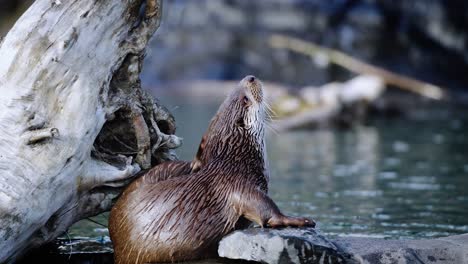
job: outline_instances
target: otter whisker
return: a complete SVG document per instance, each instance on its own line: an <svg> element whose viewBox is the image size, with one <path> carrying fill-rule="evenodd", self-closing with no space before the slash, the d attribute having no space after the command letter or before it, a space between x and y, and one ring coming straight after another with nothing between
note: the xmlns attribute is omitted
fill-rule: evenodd
<svg viewBox="0 0 468 264"><path fill-rule="evenodd" d="M264 122L264 125L271 131L276 135L279 135L279 132L274 126L267 122Z"/></svg>
<svg viewBox="0 0 468 264"><path fill-rule="evenodd" d="M267 113L266 120L267 121L273 121L278 120L276 118L269 113Z"/></svg>
<svg viewBox="0 0 468 264"><path fill-rule="evenodd" d="M274 111L269 103L265 101L264 104L266 107L268 111L268 114L272 115L277 116L277 113Z"/></svg>
<svg viewBox="0 0 468 264"><path fill-rule="evenodd" d="M264 104L266 117L267 119L272 121L277 120L277 115L276 113L266 101Z"/></svg>

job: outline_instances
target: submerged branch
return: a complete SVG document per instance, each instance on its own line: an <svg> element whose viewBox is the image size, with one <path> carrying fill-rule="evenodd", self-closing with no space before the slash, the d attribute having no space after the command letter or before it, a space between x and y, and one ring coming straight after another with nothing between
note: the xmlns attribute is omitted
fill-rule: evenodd
<svg viewBox="0 0 468 264"><path fill-rule="evenodd" d="M441 87L392 72L387 70L370 64L357 59L340 51L320 46L314 43L295 38L277 34L273 34L270 39L269 42L272 47L287 49L303 54L307 55L313 58L316 56L326 56L329 61L355 73L371 75L375 75L381 78L386 84L393 85L401 89L405 90L433 99L439 100L445 97L444 89Z"/></svg>

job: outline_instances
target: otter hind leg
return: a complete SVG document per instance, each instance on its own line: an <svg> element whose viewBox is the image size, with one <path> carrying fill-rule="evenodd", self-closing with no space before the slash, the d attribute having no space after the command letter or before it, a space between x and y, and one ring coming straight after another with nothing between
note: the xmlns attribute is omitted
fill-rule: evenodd
<svg viewBox="0 0 468 264"><path fill-rule="evenodd" d="M286 216L281 214L279 215L275 215L270 218L267 222L267 225L274 228L277 227L287 226L298 227L302 227L306 226L315 227L316 223L312 220L304 217L294 217Z"/></svg>

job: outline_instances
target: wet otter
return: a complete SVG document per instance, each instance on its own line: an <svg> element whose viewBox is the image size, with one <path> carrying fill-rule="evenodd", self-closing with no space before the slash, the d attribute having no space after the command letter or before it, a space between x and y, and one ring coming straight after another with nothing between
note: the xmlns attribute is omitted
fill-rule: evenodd
<svg viewBox="0 0 468 264"><path fill-rule="evenodd" d="M315 226L314 221L304 218L290 217L283 215L275 204L267 195L268 176L265 149L265 138L266 106L261 82L252 76L247 76L240 83L238 87L233 90L220 107L203 138L196 156L193 162L184 162L180 161L163 163L133 182L124 192L111 211L109 229L114 246L116 264L125 263L168 262L196 259L215 253L218 242L223 236L237 228L245 226L245 219L254 222L263 227L294 226Z"/></svg>

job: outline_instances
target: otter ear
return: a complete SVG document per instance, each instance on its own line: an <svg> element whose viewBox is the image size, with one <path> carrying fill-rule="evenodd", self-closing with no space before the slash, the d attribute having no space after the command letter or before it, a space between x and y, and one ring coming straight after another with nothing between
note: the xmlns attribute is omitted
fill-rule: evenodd
<svg viewBox="0 0 468 264"><path fill-rule="evenodd" d="M200 170L203 164L202 163L202 157L206 144L206 139L208 132L206 132L203 136L201 140L200 144L195 157L193 161L191 163L191 174Z"/></svg>

